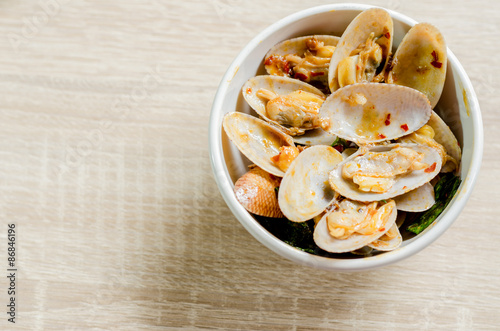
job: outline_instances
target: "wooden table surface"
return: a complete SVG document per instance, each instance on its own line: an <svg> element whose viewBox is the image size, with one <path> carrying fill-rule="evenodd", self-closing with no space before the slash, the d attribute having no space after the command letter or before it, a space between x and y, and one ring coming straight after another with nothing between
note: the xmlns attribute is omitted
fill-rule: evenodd
<svg viewBox="0 0 500 331"><path fill-rule="evenodd" d="M479 98L484 123L485 145L482 170L469 202L456 222L439 240L415 256L389 267L361 273L333 273L299 266L276 255L245 231L224 203L213 178L208 155L208 122L215 91L228 65L248 41L272 23L296 11L334 1L157 0L93 1L46 0L0 1L0 120L0 303L0 329L44 330L113 329L138 330L148 329L341 330L473 330L499 329L500 321L499 187L500 95L499 1L367 0L363 3L386 7L437 26L468 73ZM7 233L9 224L16 224L15 324L8 322L9 286Z"/></svg>

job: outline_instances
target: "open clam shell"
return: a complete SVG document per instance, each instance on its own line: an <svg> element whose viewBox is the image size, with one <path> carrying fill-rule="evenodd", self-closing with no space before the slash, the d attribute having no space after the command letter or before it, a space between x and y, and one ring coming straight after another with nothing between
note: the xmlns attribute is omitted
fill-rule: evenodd
<svg viewBox="0 0 500 331"><path fill-rule="evenodd" d="M275 121L271 120L267 114L266 107L268 100L258 96L257 93L260 89L265 89L279 96L284 96L296 91L302 91L311 93L319 96L324 99L325 95L317 88L309 84L293 78L277 76L262 75L251 78L246 82L242 88L242 92L243 96L247 102L262 118L278 127L287 134L293 135L294 130L284 126ZM319 128L314 129L304 129L306 133L294 137L295 142L300 144L309 145L327 144L330 145L337 137Z"/></svg>
<svg viewBox="0 0 500 331"><path fill-rule="evenodd" d="M326 35L310 35L289 39L281 42L272 47L265 56L265 61L264 61L266 70L270 75L289 76L293 77L296 73L293 71L294 63L289 61L290 59L286 56L295 56L301 58L303 58L308 51L311 52L311 44L315 44L317 42L321 43L325 46L336 46L340 38L336 36ZM304 77L308 80L317 80L327 82L329 61L331 57L331 54L322 54L322 52L313 51L315 57L328 59L323 66L322 64L316 63L311 67L311 77ZM294 77L300 79L300 75L296 75L299 77Z"/></svg>
<svg viewBox="0 0 500 331"><path fill-rule="evenodd" d="M368 247L379 250L380 251L389 251L393 250L397 248L401 245L402 241L402 237L398 227L396 223L394 223L388 232L382 236L375 240L369 244L368 243ZM386 235L389 232L393 232L391 233L396 235L394 237L389 239Z"/></svg>
<svg viewBox="0 0 500 331"><path fill-rule="evenodd" d="M440 98L444 85L446 76L447 58L446 44L443 37L437 28L430 24L426 23L419 23L412 27L405 36L399 46L394 56L386 82L406 86L416 89L425 94L428 98L433 109Z"/></svg>
<svg viewBox="0 0 500 331"><path fill-rule="evenodd" d="M407 87L387 84L371 83L360 83L343 87L332 94L324 101L320 109L320 117L328 119L329 125L325 130L331 134L360 144L375 143L395 139L415 131L424 125L429 119L431 115L431 109L427 97L416 90Z"/></svg>
<svg viewBox="0 0 500 331"><path fill-rule="evenodd" d="M461 149L455 136L447 124L443 120L442 118L433 111L429 120L427 124L433 128L435 135L433 139L444 147L448 155L452 156L460 165L461 159ZM454 166L447 163L442 167L442 172L448 172L453 170Z"/></svg>
<svg viewBox="0 0 500 331"><path fill-rule="evenodd" d="M383 223L380 226L379 230L369 235L365 235L357 233L354 233L345 239L338 239L330 235L328 228L327 219L329 214L336 210L333 210L326 213L316 226L313 234L313 238L317 246L326 251L333 253L339 253L350 252L363 247L371 243L379 238L387 232L395 223L397 215L397 209L393 207L391 214L385 218Z"/></svg>
<svg viewBox="0 0 500 331"><path fill-rule="evenodd" d="M336 91L340 86L338 80L338 65L344 59L350 56L352 52L365 42L369 38L371 33L374 33L375 38L381 38L378 42L382 49L382 57L383 59L377 72L383 72L387 65L392 46L393 36L393 21L389 14L386 10L379 8L372 8L362 12L351 22L342 35L333 55L330 62L328 78L329 86L332 92Z"/></svg>
<svg viewBox="0 0 500 331"><path fill-rule="evenodd" d="M399 196L395 197L396 206L398 210L410 212L421 212L426 210L433 206L435 202L434 191L433 186L429 183L425 183L425 184L411 191Z"/></svg>
<svg viewBox="0 0 500 331"><path fill-rule="evenodd" d="M281 183L278 195L278 199L280 207L284 215L289 219L296 222L301 222L309 220L323 212L330 205L334 199L335 193L331 188L328 181L329 173L343 158L339 152L330 146L314 146L304 150L293 162L288 169Z"/></svg>
<svg viewBox="0 0 500 331"><path fill-rule="evenodd" d="M337 165L330 174L329 181L333 189L338 193L352 200L362 201L367 202L385 200L401 195L417 188L428 182L438 174L441 168L441 158L438 152L434 149L425 145L409 144L390 144L392 145L378 146L371 147L364 150L361 149ZM349 179L345 179L342 175L342 169L345 164L350 161L366 152L385 152L398 147L406 147L423 154L423 159L420 161L429 165L427 169L416 170L400 175L396 176L395 181L391 188L382 193L370 192L366 192L359 190L359 186Z"/></svg>
<svg viewBox="0 0 500 331"><path fill-rule="evenodd" d="M280 184L280 178L272 175L258 167L255 166L237 180L234 187L234 191L236 198L246 210L254 214L266 217L277 218L282 218L283 215L279 207L278 200L276 194L276 189Z"/></svg>
<svg viewBox="0 0 500 331"><path fill-rule="evenodd" d="M295 146L292 138L284 132L262 120L250 115L238 112L233 112L225 115L223 121L223 127L229 138L248 159L261 168L270 173L279 177L283 177L285 173L270 159L280 153L280 147L285 146Z"/></svg>
<svg viewBox="0 0 500 331"><path fill-rule="evenodd" d="M303 56L305 52L309 49L307 46L307 41L315 38L326 46L336 46L341 37L329 35L310 35L308 36L303 36L285 40L277 44L271 48L265 56L265 60L269 59L270 56L275 55L285 56L290 54L294 55ZM270 72L267 73L271 74Z"/></svg>
<svg viewBox="0 0 500 331"><path fill-rule="evenodd" d="M287 95L295 91L301 90L307 92L312 93L325 98L325 94L315 87L309 84L293 78L268 75L262 75L260 76L252 77L243 85L242 89L243 97L252 108L262 117L271 122L273 122L267 117L266 106L268 100L258 96L257 93L260 89L265 89L279 96Z"/></svg>

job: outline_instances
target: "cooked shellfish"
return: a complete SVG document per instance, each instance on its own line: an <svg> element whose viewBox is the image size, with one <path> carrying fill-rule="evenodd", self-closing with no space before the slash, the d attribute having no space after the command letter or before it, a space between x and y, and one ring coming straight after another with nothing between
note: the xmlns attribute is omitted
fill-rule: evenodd
<svg viewBox="0 0 500 331"><path fill-rule="evenodd" d="M457 140L447 125L440 119L438 115L432 112L430 121L421 128L414 132L397 140L397 142L406 143L414 143L426 145L435 149L441 157L442 161L442 167L441 172L450 172L458 168L460 157L460 149ZM449 151L458 157L458 161L450 155L449 156ZM439 133L438 139L442 144L436 141L436 132ZM445 144L448 148L444 148L443 144Z"/></svg>
<svg viewBox="0 0 500 331"><path fill-rule="evenodd" d="M313 146L303 151L295 160L286 173L283 179L279 190L278 199L280 207L284 215L289 219L296 222L301 222L309 220L323 212L332 202L335 196L335 192L331 188L328 181L329 173L343 158L339 152L330 146Z"/></svg>
<svg viewBox="0 0 500 331"><path fill-rule="evenodd" d="M331 94L323 103L320 109L320 116L323 120L323 128L331 134L360 144L375 143L394 139L410 133L418 129L428 121L431 114L431 108L425 95L411 88L395 85L371 83L361 83L344 87Z"/></svg>
<svg viewBox="0 0 500 331"><path fill-rule="evenodd" d="M395 222L390 229L383 235L377 239L372 242L368 244L368 247L381 251L389 251L393 250L397 248L401 245L402 241L402 237L398 227Z"/></svg>
<svg viewBox="0 0 500 331"><path fill-rule="evenodd" d="M434 190L433 186L429 183L425 183L425 184L413 190L401 195L394 198L398 210L412 212L419 212L424 211L432 207L435 203Z"/></svg>
<svg viewBox="0 0 500 331"><path fill-rule="evenodd" d="M461 149L455 136L448 125L444 122L442 118L433 111L429 120L427 124L433 128L434 134L433 139L438 143L445 148L447 155L453 159L447 158L446 162L443 166L441 172L450 172L454 170L454 169L458 170L461 162Z"/></svg>
<svg viewBox="0 0 500 331"><path fill-rule="evenodd" d="M223 121L223 127L229 138L248 159L261 168L270 173L279 177L283 177L285 173L272 159L277 155L279 155L283 147L295 147L293 140L290 136L273 126L262 120L247 114L236 112L225 114Z"/></svg>
<svg viewBox="0 0 500 331"><path fill-rule="evenodd" d="M342 35L332 56L330 64L328 77L329 87L332 92L343 86L355 83L366 82L380 82L384 77L384 71L388 63L388 59L391 51L393 38L393 24L392 19L387 11L380 8L372 8L362 12L351 22Z"/></svg>
<svg viewBox="0 0 500 331"><path fill-rule="evenodd" d="M361 148L349 158L338 164L330 174L329 179L332 188L341 195L353 200L369 202L389 199L413 190L431 180L439 171L441 167L441 158L435 150L427 146L412 144L392 144L390 145Z"/></svg>
<svg viewBox="0 0 500 331"><path fill-rule="evenodd" d="M278 126L285 132L291 135L297 135L304 134L306 130L314 129L320 127L319 109L326 96L318 89L308 84L292 78L275 76L258 76L248 80L242 88L244 98L248 103L260 116Z"/></svg>
<svg viewBox="0 0 500 331"><path fill-rule="evenodd" d="M404 37L393 58L390 70L387 76L386 82L410 87L418 90L426 95L430 102L432 108L434 108L439 100L443 89L446 75L447 59L447 54L446 45L443 37L437 28L430 24L426 23L419 23L412 27Z"/></svg>
<svg viewBox="0 0 500 331"><path fill-rule="evenodd" d="M283 41L269 50L263 62L269 75L250 78L242 88L243 97L263 120L240 113L227 114L222 125L228 136L248 159L257 165L235 182L235 196L249 212L266 217L284 217L293 222L315 221L302 224L286 223L307 228L309 242L313 223L315 227L313 238L317 246L331 253L369 254L396 249L403 242L398 226L405 221L406 213L421 212L440 202L439 194L434 197L434 178L440 172L459 170L461 151L456 138L444 121L432 110L440 98L446 74L446 47L439 31L429 24L417 24L407 33L390 62L393 37L393 24L388 11L374 7L359 14L346 29L341 38L321 35L300 37ZM406 222L417 224L419 215L412 215Z"/></svg>
<svg viewBox="0 0 500 331"><path fill-rule="evenodd" d="M279 207L278 201L276 193L276 189L280 184L280 178L272 175L256 166L253 166L249 171L237 180L234 187L234 191L236 198L245 209L254 214L266 217L276 218L280 218L284 217Z"/></svg>
<svg viewBox="0 0 500 331"><path fill-rule="evenodd" d="M286 40L276 45L266 54L264 62L266 70L270 75L274 75L292 77L307 82L320 82L323 86L328 86L328 69L331 57L340 38L335 36L325 35L312 35Z"/></svg>
<svg viewBox="0 0 500 331"><path fill-rule="evenodd" d="M325 251L336 253L349 252L360 248L370 243L379 238L389 230L395 222L397 213L394 200L391 200L381 206L379 202L363 203L345 199L339 204L339 208L328 213L320 220L315 229L313 237L316 244Z"/></svg>

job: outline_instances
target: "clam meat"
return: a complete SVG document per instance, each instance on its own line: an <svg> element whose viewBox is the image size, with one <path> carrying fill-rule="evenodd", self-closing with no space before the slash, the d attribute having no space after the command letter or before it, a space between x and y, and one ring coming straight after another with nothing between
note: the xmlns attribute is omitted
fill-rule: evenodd
<svg viewBox="0 0 500 331"><path fill-rule="evenodd" d="M264 62L266 71L271 75L284 76L299 79L302 81L314 84L317 83L321 86L327 86L328 72L331 57L340 38L335 36L327 35L312 35L286 40L276 45L266 54Z"/></svg>

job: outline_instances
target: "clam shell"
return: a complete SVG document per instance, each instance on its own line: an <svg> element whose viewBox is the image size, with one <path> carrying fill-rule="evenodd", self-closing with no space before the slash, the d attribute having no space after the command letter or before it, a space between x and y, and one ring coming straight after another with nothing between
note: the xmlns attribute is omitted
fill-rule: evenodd
<svg viewBox="0 0 500 331"><path fill-rule="evenodd" d="M302 135L292 137L295 143L309 146L318 145L326 145L331 146L338 137L326 131L321 128L316 129L308 130Z"/></svg>
<svg viewBox="0 0 500 331"><path fill-rule="evenodd" d="M448 155L452 156L460 165L461 159L461 149L455 136L447 124L442 120L440 116L433 111L429 120L427 124L431 126L435 133L434 140L445 148ZM452 170L448 163L442 166L442 172L448 172Z"/></svg>
<svg viewBox="0 0 500 331"><path fill-rule="evenodd" d="M309 84L293 78L279 76L261 75L249 79L242 87L242 93L244 98L250 106L253 109L263 118L267 121L277 126L285 132L289 134L290 132L287 128L272 120L267 115L266 108L267 100L256 95L259 89L266 89L280 96L289 94L295 91L300 90L318 95L325 99L325 95L320 90Z"/></svg>
<svg viewBox="0 0 500 331"><path fill-rule="evenodd" d="M332 94L324 101L320 109L320 117L329 119L330 124L326 131L333 135L361 144L372 143L395 139L419 129L428 121L431 115L431 108L425 95L413 89L407 87L387 84L373 83L360 83L343 87ZM366 98L366 103L360 104L354 100L355 96Z"/></svg>
<svg viewBox="0 0 500 331"><path fill-rule="evenodd" d="M392 19L387 11L380 8L372 8L362 12L351 22L342 35L335 50L330 62L328 79L330 90L333 92L339 88L337 77L337 72L338 64L345 58L350 56L351 52L368 39L369 35L373 32L376 37L388 33L385 43L381 45L383 49L384 66L383 71L387 65L392 46L393 36L393 23Z"/></svg>
<svg viewBox="0 0 500 331"><path fill-rule="evenodd" d="M301 56L309 49L306 45L306 41L314 37L319 41L324 43L325 46L336 46L341 37L329 35L308 35L310 36L305 36L289 39L281 42L272 47L268 52L265 57L265 61L273 55L278 55L283 56L291 54ZM267 74L271 74L269 70Z"/></svg>
<svg viewBox="0 0 500 331"><path fill-rule="evenodd" d="M280 207L284 215L289 219L296 222L301 222L306 221L318 215L322 212L331 204L334 199L334 191L332 190L328 181L329 173L343 159L340 153L332 147L328 146L314 146L304 150L293 162L288 169L281 183L278 195L278 199Z"/></svg>
<svg viewBox="0 0 500 331"><path fill-rule="evenodd" d="M280 177L284 177L284 172L271 161L272 157L279 154L281 146L295 146L291 137L275 127L262 120L248 114L237 112L233 112L225 115L223 121L223 127L229 138L248 159L264 170L276 176Z"/></svg>
<svg viewBox="0 0 500 331"><path fill-rule="evenodd" d="M395 222L397 215L397 209L393 208L392 212L382 225L381 231L378 231L371 235L364 235L356 233L353 234L346 239L337 239L330 235L327 225L327 217L332 211L326 213L316 226L313 234L313 238L317 246L326 251L333 253L340 253L349 252L363 247L371 243L382 236L384 234L392 227Z"/></svg>
<svg viewBox="0 0 500 331"><path fill-rule="evenodd" d="M421 212L427 210L435 204L434 191L433 186L429 183L425 183L425 184L409 192L394 198L398 210L410 212Z"/></svg>
<svg viewBox="0 0 500 331"><path fill-rule="evenodd" d="M390 230L396 232L397 236L389 240L385 240L383 235L369 244L368 243L368 247L379 250L380 251L389 251L393 250L397 248L401 245L402 241L402 237L399 231L399 229L395 222L390 229Z"/></svg>
<svg viewBox="0 0 500 331"><path fill-rule="evenodd" d="M279 177L274 176L258 167L254 167L237 180L234 187L234 191L236 198L246 210L254 214L266 217L276 218L280 218L284 217L279 207L279 206L275 188L280 186L280 181Z"/></svg>
<svg viewBox="0 0 500 331"><path fill-rule="evenodd" d="M432 165L436 162L436 165L432 171L426 169L416 170L409 173L397 176L394 185L388 191L383 193L365 192L358 189L358 185L354 184L351 180L344 179L342 175L342 169L343 165L364 152L360 150L336 166L330 174L329 179L332 188L338 193L352 200L362 201L367 202L384 200L392 198L408 192L417 188L428 182L438 174L441 168L441 158L437 151L430 147L422 145L412 144L392 144L390 145L369 147L367 151L378 152L388 151L399 146L415 149L414 150L424 154L422 162Z"/></svg>
<svg viewBox="0 0 500 331"><path fill-rule="evenodd" d="M430 24L426 23L419 23L412 27L405 36L399 46L393 58L392 64L386 82L395 84L407 86L418 90L425 94L428 98L433 109L440 98L445 82L447 62L447 56L446 45L443 37L437 28Z"/></svg>

